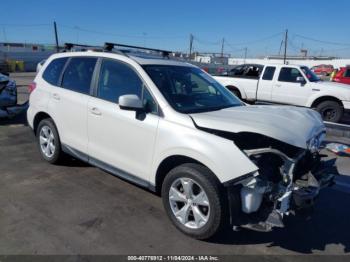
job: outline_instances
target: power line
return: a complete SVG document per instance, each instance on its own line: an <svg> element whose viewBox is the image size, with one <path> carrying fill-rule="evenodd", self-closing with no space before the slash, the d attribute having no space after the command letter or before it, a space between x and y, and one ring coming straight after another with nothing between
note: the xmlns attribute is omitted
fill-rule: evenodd
<svg viewBox="0 0 350 262"><path fill-rule="evenodd" d="M279 32L279 33L274 34L266 37L250 41L246 42L237 43L233 43L233 45L231 42L231 45L236 46L241 46L253 44L269 40L273 38L277 38L275 37L280 36L284 33L283 32Z"/></svg>
<svg viewBox="0 0 350 262"><path fill-rule="evenodd" d="M0 26L15 27L37 27L48 26L52 26L49 24L0 24Z"/></svg>
<svg viewBox="0 0 350 262"><path fill-rule="evenodd" d="M333 42L327 41L316 39L309 37L304 36L297 34L295 34L295 37L297 37L308 40L320 43L332 45L346 46L350 46L350 43L345 43Z"/></svg>
<svg viewBox="0 0 350 262"><path fill-rule="evenodd" d="M197 42L204 45L218 45L222 44L222 40L216 41L218 42L207 41L194 36L194 38L193 39Z"/></svg>
<svg viewBox="0 0 350 262"><path fill-rule="evenodd" d="M58 24L58 26L71 29L74 30L89 33L103 35L107 35L111 36L128 38L143 39L147 38L148 39L184 39L187 37L183 36L149 36L149 34L148 33L146 37L144 32L142 35L134 35L120 34L107 32L92 30L80 27L81 26L71 26L62 24Z"/></svg>

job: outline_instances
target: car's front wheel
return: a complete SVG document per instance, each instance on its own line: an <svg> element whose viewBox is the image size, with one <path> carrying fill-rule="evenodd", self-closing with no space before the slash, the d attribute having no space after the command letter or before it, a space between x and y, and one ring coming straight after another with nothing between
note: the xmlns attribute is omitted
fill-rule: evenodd
<svg viewBox="0 0 350 262"><path fill-rule="evenodd" d="M47 161L53 164L57 163L61 158L62 157L61 146L59 137L57 129L55 125L51 119L47 118L48 119L43 119L39 124L36 133L39 150L41 154L42 157Z"/></svg>
<svg viewBox="0 0 350 262"><path fill-rule="evenodd" d="M226 215L225 200L223 190L220 189L220 184L217 180L212 172L207 168L198 164L184 164L175 168L168 173L164 180L162 188L162 196L165 209L172 222L179 230L188 235L197 239L206 239L211 237L217 233L225 223L227 217Z"/></svg>

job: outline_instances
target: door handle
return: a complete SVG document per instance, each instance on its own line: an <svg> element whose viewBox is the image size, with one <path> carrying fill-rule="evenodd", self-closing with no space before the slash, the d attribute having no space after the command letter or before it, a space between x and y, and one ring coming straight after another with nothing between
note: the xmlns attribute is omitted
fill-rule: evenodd
<svg viewBox="0 0 350 262"><path fill-rule="evenodd" d="M90 109L90 112L95 115L99 115L97 116L101 115L102 115L102 114L98 108L94 107Z"/></svg>
<svg viewBox="0 0 350 262"><path fill-rule="evenodd" d="M276 84L276 87L281 87L281 84Z"/></svg>
<svg viewBox="0 0 350 262"><path fill-rule="evenodd" d="M56 93L54 93L53 96L54 99L59 100L60 100L60 96Z"/></svg>

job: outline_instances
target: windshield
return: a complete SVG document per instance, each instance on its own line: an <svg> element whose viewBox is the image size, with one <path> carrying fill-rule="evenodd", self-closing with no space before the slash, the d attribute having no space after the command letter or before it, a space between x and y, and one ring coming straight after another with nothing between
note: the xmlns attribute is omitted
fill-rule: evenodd
<svg viewBox="0 0 350 262"><path fill-rule="evenodd" d="M244 105L239 99L234 96L231 92L214 80L214 79L198 68L186 66L153 65L147 65L143 67L171 106L177 111L183 113L194 113L205 112L223 109L225 108Z"/></svg>
<svg viewBox="0 0 350 262"><path fill-rule="evenodd" d="M9 78L7 76L0 73L0 82L4 82L9 80Z"/></svg>
<svg viewBox="0 0 350 262"><path fill-rule="evenodd" d="M304 73L310 82L317 82L322 80L312 71L307 67L303 66L302 68L301 66L301 69Z"/></svg>

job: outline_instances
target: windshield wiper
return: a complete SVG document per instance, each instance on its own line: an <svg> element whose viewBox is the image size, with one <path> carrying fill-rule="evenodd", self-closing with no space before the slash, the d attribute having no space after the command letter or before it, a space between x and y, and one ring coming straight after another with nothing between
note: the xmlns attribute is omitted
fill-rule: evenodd
<svg viewBox="0 0 350 262"><path fill-rule="evenodd" d="M234 104L230 105L222 106L210 107L202 108L190 110L189 110L185 113L201 113L206 112L217 111L228 108L232 107L241 106L240 104Z"/></svg>

